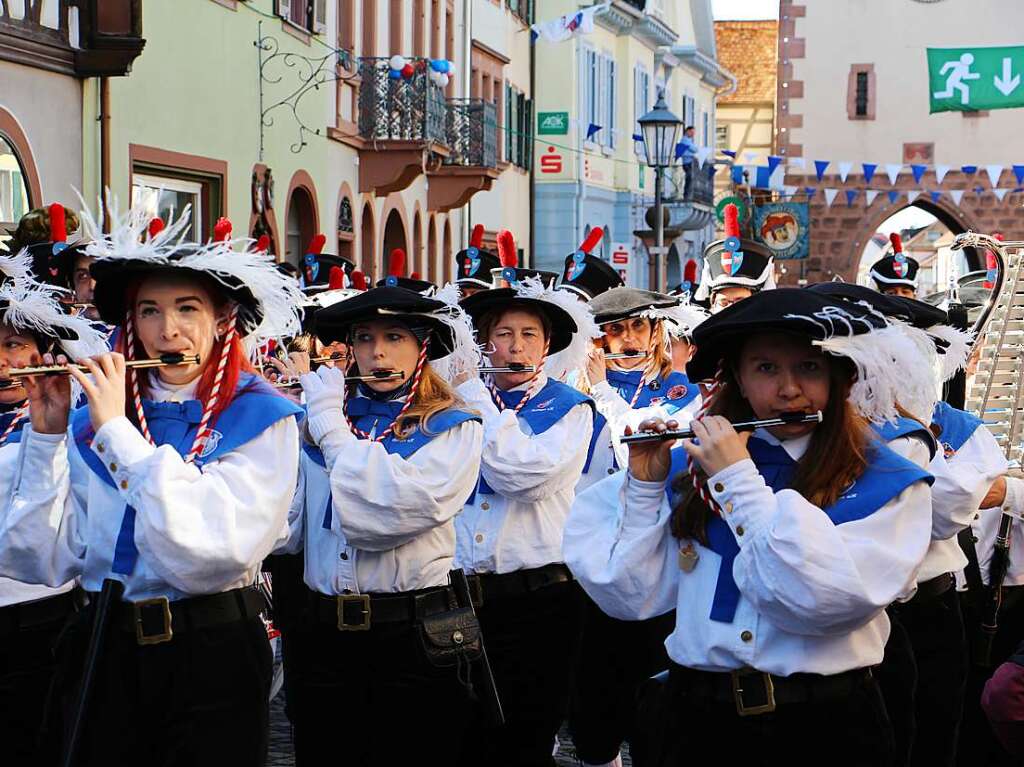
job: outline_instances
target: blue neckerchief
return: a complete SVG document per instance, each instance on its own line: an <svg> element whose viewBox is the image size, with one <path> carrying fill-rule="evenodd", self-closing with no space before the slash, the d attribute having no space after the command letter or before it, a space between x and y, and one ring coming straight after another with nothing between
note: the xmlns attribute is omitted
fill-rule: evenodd
<svg viewBox="0 0 1024 767"><path fill-rule="evenodd" d="M633 405L634 410L657 404L663 406L671 413L681 410L699 395L699 387L689 381L686 375L673 370L667 377L660 376L648 382ZM624 371L608 370L605 375L609 383L626 402L632 402L643 375L642 370Z"/></svg>
<svg viewBox="0 0 1024 767"><path fill-rule="evenodd" d="M982 420L971 414L940 401L938 402L932 415L932 421L940 427L940 433L938 438L943 448L945 456L949 458L953 456L983 423Z"/></svg>
<svg viewBox="0 0 1024 767"><path fill-rule="evenodd" d="M825 513L837 525L866 518L885 505L917 480L933 481L932 476L878 441L869 447L869 463L864 472ZM720 516L712 515L707 524L708 547L722 558L710 615L711 621L732 623L740 598L740 593L733 576L733 564L740 550L733 532ZM748 443L748 450L755 465L769 487L776 493L790 487L797 465L781 445L774 445L753 436ZM669 477L673 478L687 467L687 455L682 447L672 449L672 462ZM671 504L676 503L669 481L667 492Z"/></svg>
<svg viewBox="0 0 1024 767"><path fill-rule="evenodd" d="M930 458L934 458L937 448L937 444L934 436L928 428L914 419L900 416L895 423L887 422L881 425L871 424L872 428L883 441L887 443L901 437L916 436L927 444L930 452Z"/></svg>
<svg viewBox="0 0 1024 767"><path fill-rule="evenodd" d="M404 439L397 439L393 433L380 442L389 454L397 454L405 460L436 437L467 421L482 421L479 415L453 409L449 409L436 414L430 418L427 424L429 433L414 427ZM356 397L347 402L347 413L359 429L369 433L376 424L378 432L388 427L404 404L399 401L377 401L364 397ZM325 460L319 447L304 442L302 447L307 456L321 467L326 467ZM322 524L323 529L331 529L333 498L329 492Z"/></svg>
<svg viewBox="0 0 1024 767"><path fill-rule="evenodd" d="M218 417L201 455L194 462L199 468L250 441L279 420L300 415L301 409L252 373L241 373L233 400ZM157 446L170 445L184 457L191 448L203 411L203 404L197 400L181 402L155 402L143 399L143 408L152 438ZM94 435L89 418L88 407L81 407L72 414L72 431L79 453L89 468L113 488L114 482L107 468L90 448ZM134 541L136 509L126 505L116 544L112 567L113 572L127 575L133 571L138 558L138 551Z"/></svg>
<svg viewBox="0 0 1024 767"><path fill-rule="evenodd" d="M518 413L518 418L526 421L533 434L542 434L556 424L575 406L584 403L590 406L595 418L594 430L597 428L597 411L592 399L564 383L549 378L544 387L534 395ZM507 409L514 409L525 395L525 390L515 391L498 391L498 396ZM478 491L483 494L493 494L493 489L489 486L481 474L478 485L465 503L472 504ZM596 443L592 439L586 462L588 466Z"/></svg>

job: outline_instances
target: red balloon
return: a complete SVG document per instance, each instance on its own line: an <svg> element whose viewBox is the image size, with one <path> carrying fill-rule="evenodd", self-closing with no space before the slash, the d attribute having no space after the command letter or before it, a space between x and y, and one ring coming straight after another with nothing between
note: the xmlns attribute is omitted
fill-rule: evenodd
<svg viewBox="0 0 1024 767"><path fill-rule="evenodd" d="M406 79L410 79L413 75L415 71L414 67L412 63L408 63L402 68L401 72L402 76Z"/></svg>

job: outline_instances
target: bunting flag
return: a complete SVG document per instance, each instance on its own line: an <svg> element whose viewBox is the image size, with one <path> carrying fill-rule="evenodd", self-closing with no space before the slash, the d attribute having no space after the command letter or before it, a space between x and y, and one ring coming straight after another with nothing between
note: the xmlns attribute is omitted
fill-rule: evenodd
<svg viewBox="0 0 1024 767"><path fill-rule="evenodd" d="M1003 188L998 189L994 189L992 190L995 195L1000 202L1002 202L1009 191L1009 189Z"/></svg>
<svg viewBox="0 0 1024 767"><path fill-rule="evenodd" d="M732 158L736 157L737 153L736 151L728 150L722 150L722 154L723 154ZM642 141L642 136L641 139Z"/></svg>
<svg viewBox="0 0 1024 767"><path fill-rule="evenodd" d="M941 197L942 193L941 191L930 191L929 195L933 203L937 203Z"/></svg>
<svg viewBox="0 0 1024 767"><path fill-rule="evenodd" d="M891 184L895 185L898 177L903 168L902 164L886 164L885 166L886 172Z"/></svg>
<svg viewBox="0 0 1024 767"><path fill-rule="evenodd" d="M865 184L870 184L874 174L878 166L876 163L862 163L863 175Z"/></svg>
<svg viewBox="0 0 1024 767"><path fill-rule="evenodd" d="M989 178L991 186L995 188L998 184L1004 166L997 164L990 164L985 166L985 170Z"/></svg>
<svg viewBox="0 0 1024 767"><path fill-rule="evenodd" d="M978 171L978 166L972 165L961 165L961 172L967 175L973 175Z"/></svg>
<svg viewBox="0 0 1024 767"><path fill-rule="evenodd" d="M746 164L752 164L756 161L758 156L756 152L745 152L743 156L744 160Z"/></svg>
<svg viewBox="0 0 1024 767"><path fill-rule="evenodd" d="M939 184L942 184L945 177L947 173L951 170L951 166L947 165L942 165L936 164L934 167L936 178Z"/></svg>
<svg viewBox="0 0 1024 767"><path fill-rule="evenodd" d="M866 200L866 204L869 208L880 193L878 190L869 190L871 189L865 191Z"/></svg>
<svg viewBox="0 0 1024 767"><path fill-rule="evenodd" d="M920 190L908 190L907 193L908 203L913 203L920 194Z"/></svg>
<svg viewBox="0 0 1024 767"><path fill-rule="evenodd" d="M596 133L602 130L602 126L594 123L589 123L586 136L586 140L592 140Z"/></svg>
<svg viewBox="0 0 1024 767"><path fill-rule="evenodd" d="M798 187L794 186L784 185L783 190L784 195L788 197L793 197L797 193Z"/></svg>
<svg viewBox="0 0 1024 767"><path fill-rule="evenodd" d="M808 200L809 201L814 198L815 194L816 194L817 188L813 187L804 187L804 191L807 196Z"/></svg>
<svg viewBox="0 0 1024 767"><path fill-rule="evenodd" d="M848 207L851 207L854 199L858 196L858 190L845 190L845 194Z"/></svg>
<svg viewBox="0 0 1024 767"><path fill-rule="evenodd" d="M838 190L833 188L824 188L824 194L827 206L831 206L835 198L838 193Z"/></svg>
<svg viewBox="0 0 1024 767"><path fill-rule="evenodd" d="M980 186L976 186L973 190L976 194L981 195L985 192L985 191L984 187Z"/></svg>
<svg viewBox="0 0 1024 767"><path fill-rule="evenodd" d="M843 183L845 183L850 170L851 170L853 163L851 162L842 161L837 163L840 178Z"/></svg>
<svg viewBox="0 0 1024 767"><path fill-rule="evenodd" d="M896 190L890 190L887 194L889 200L891 204L895 204L900 195L900 192Z"/></svg>
<svg viewBox="0 0 1024 767"><path fill-rule="evenodd" d="M1024 184L1024 165L1018 165L1014 164L1016 165L1012 165L1012 170L1016 178L1018 185Z"/></svg>
<svg viewBox="0 0 1024 767"><path fill-rule="evenodd" d="M769 171L769 173L773 173L776 168L781 164L783 158L779 156L775 156L769 155L767 159Z"/></svg>
<svg viewBox="0 0 1024 767"><path fill-rule="evenodd" d="M696 158L699 164L703 166L711 156L713 149L709 147L702 147L697 150L696 154Z"/></svg>
<svg viewBox="0 0 1024 767"><path fill-rule="evenodd" d="M826 160L814 160L816 177L820 183L826 170L830 163Z"/></svg>
<svg viewBox="0 0 1024 767"><path fill-rule="evenodd" d="M912 164L910 166L914 179L915 183L920 183L927 169L927 165L921 164Z"/></svg>
<svg viewBox="0 0 1024 767"><path fill-rule="evenodd" d="M959 206L961 202L965 190L958 189L956 190L950 190L949 193L950 196L953 200L956 205Z"/></svg>

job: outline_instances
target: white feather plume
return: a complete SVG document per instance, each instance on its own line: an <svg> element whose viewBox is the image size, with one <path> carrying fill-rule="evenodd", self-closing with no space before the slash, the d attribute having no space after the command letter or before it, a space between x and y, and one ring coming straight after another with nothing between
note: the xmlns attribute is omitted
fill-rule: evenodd
<svg viewBox="0 0 1024 767"><path fill-rule="evenodd" d="M683 303L671 307L651 308L646 310L639 316L654 320L664 320L663 325L670 341L672 337L686 337L692 335L693 330L709 317L708 313L698 307Z"/></svg>
<svg viewBox="0 0 1024 767"><path fill-rule="evenodd" d="M926 329L926 333L931 337L940 341L945 346L938 354L940 381L945 382L952 378L958 370L966 368L976 338L972 331L965 331L946 325L935 325Z"/></svg>
<svg viewBox="0 0 1024 767"><path fill-rule="evenodd" d="M0 303L6 304L2 318L4 323L18 330L36 333L43 336L52 337L58 328L77 334L78 340L58 340L59 345L69 357L76 360L108 351L105 334L83 317L65 314L57 299L59 291L50 286L29 280L11 280L0 285Z"/></svg>
<svg viewBox="0 0 1024 767"><path fill-rule="evenodd" d="M546 359L544 372L550 378L556 380L564 380L569 373L580 369L584 366L593 347L593 340L601 337L601 331L594 321L594 317L588 303L579 300L571 292L545 287L540 278L533 276L524 279L516 286L517 296L549 302L566 311L576 324L576 330L568 347L560 352L551 355Z"/></svg>
<svg viewBox="0 0 1024 767"><path fill-rule="evenodd" d="M430 297L445 304L448 309L431 314L437 319L453 330L454 351L442 358L431 361L430 366L442 379L451 384L460 373L476 370L482 363L481 347L476 343L472 320L459 305L459 291L457 286L449 282Z"/></svg>
<svg viewBox="0 0 1024 767"><path fill-rule="evenodd" d="M16 280L33 280L32 265L32 258L27 248L23 248L17 254L0 256L0 273L4 278Z"/></svg>

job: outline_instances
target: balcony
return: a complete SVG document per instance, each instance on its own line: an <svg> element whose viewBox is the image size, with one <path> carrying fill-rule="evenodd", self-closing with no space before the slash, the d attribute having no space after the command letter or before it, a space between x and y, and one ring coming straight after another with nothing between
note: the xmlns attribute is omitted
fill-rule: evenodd
<svg viewBox="0 0 1024 767"><path fill-rule="evenodd" d="M489 190L499 174L497 167L497 112L493 103L477 98L467 99L449 99L447 103L446 142L450 152L440 165L428 171L428 206L431 210L446 211L463 206L476 192Z"/></svg>
<svg viewBox="0 0 1024 767"><path fill-rule="evenodd" d="M363 56L359 61L358 131L364 146L360 151L360 191L383 196L408 187L426 165L437 162L433 156L447 157L447 117L448 109L442 89L430 81L422 60L410 59L416 71L411 78L390 79L388 58Z"/></svg>
<svg viewBox="0 0 1024 767"><path fill-rule="evenodd" d="M665 202L670 212L670 226L682 230L699 230L712 223L714 215L714 191L713 176L710 172L712 166L700 164L692 161L671 167L665 178Z"/></svg>

